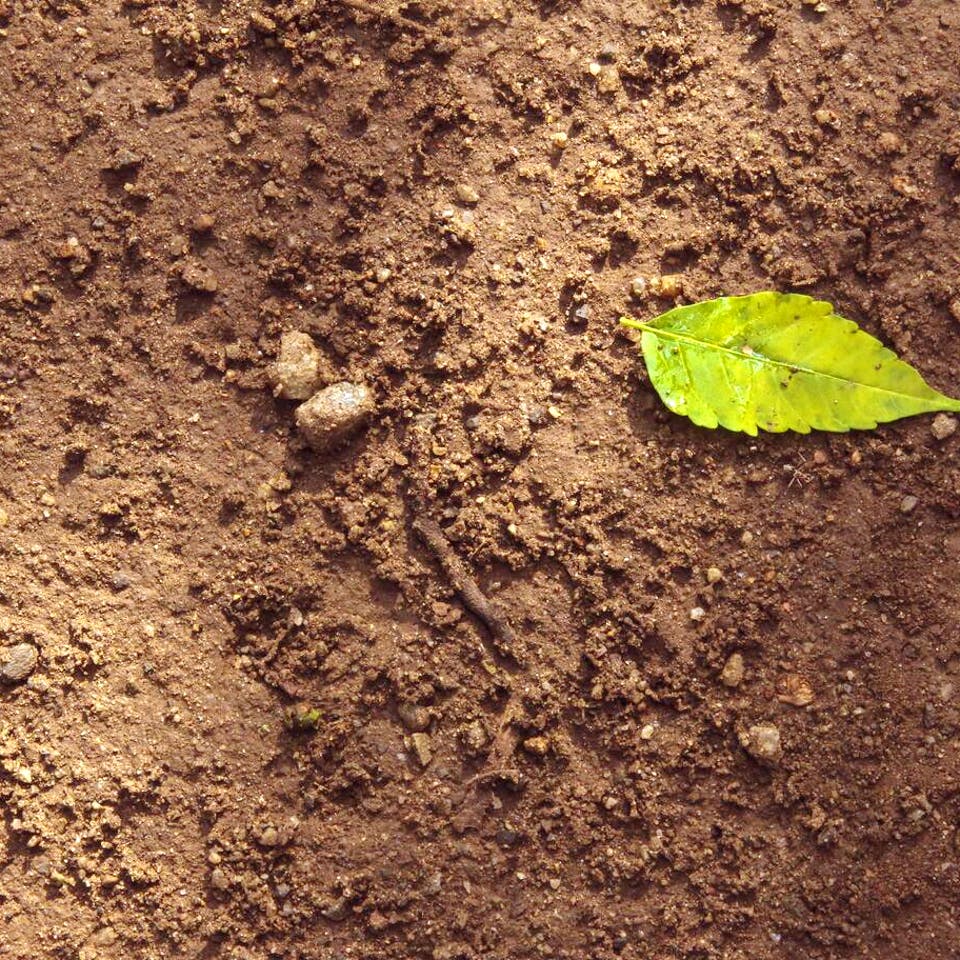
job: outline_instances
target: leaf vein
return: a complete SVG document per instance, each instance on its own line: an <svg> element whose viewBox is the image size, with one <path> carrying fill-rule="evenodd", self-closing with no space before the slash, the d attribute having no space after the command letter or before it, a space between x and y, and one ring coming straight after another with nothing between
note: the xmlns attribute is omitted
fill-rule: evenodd
<svg viewBox="0 0 960 960"><path fill-rule="evenodd" d="M939 393L928 387L935 396L926 396L893 390L858 380L843 377L821 371L795 363L789 363L771 358L759 353L753 353L749 357L737 351L713 342L683 335L637 321L638 328L645 332L689 346L715 350L723 353L740 362L751 360L793 372L801 372L842 383L855 384L867 389L897 397L902 397L930 402L939 401Z"/></svg>

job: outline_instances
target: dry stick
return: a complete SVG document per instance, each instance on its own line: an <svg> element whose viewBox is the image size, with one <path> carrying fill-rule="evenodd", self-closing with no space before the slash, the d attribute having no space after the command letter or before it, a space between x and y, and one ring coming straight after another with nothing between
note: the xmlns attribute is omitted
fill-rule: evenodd
<svg viewBox="0 0 960 960"><path fill-rule="evenodd" d="M420 516L413 519L413 529L437 559L465 606L485 624L494 640L498 653L515 659L516 636L503 611L481 591L477 583L453 549L438 524L429 518Z"/></svg>
<svg viewBox="0 0 960 960"><path fill-rule="evenodd" d="M497 653L516 661L515 644L516 636L503 611L481 591L477 583L453 549L437 523L426 517L420 516L413 519L413 529L434 555L466 607L484 623L492 636ZM505 764L516 748L520 737L511 727L521 712L511 693L501 717L500 728L493 740L485 767L463 784L464 793L459 802L463 803L479 784L502 774Z"/></svg>
<svg viewBox="0 0 960 960"><path fill-rule="evenodd" d="M413 519L413 529L435 556L466 607L485 624L493 638L496 649L503 656L516 660L516 654L511 648L517 637L502 610L481 591L477 583L453 549L437 523L426 517L420 516ZM466 792L461 800L462 803L477 784L491 777L496 777L516 747L520 737L511 729L520 712L511 694L503 713L500 728L492 743L485 769L472 777L463 785Z"/></svg>
<svg viewBox="0 0 960 960"><path fill-rule="evenodd" d="M495 650L502 656L517 661L516 636L505 614L500 607L485 595L468 569L451 545L439 525L427 516L427 505L431 497L424 465L428 463L431 449L432 417L417 417L411 426L408 435L411 447L411 458L414 465L407 478L413 516L412 527L418 536L434 555L465 606L484 623L491 636Z"/></svg>
<svg viewBox="0 0 960 960"><path fill-rule="evenodd" d="M419 466L427 461L430 448L428 418L419 418L412 425L409 435L415 467L409 474L409 488L414 516L412 526L417 535L433 554L466 607L483 622L491 635L496 652L513 662L504 665L507 670L515 673L520 665L515 647L516 636L503 610L486 596L448 541L440 526L426 515L429 492L425 474ZM519 737L511 726L522 715L511 690L501 717L500 728L494 737L484 770L471 777L463 786L465 792L460 801L464 802L480 782L496 777L516 748Z"/></svg>

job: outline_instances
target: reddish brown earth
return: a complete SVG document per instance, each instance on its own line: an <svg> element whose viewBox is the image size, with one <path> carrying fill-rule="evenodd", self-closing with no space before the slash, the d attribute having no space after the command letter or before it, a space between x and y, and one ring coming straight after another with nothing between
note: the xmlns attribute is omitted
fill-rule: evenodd
<svg viewBox="0 0 960 960"><path fill-rule="evenodd" d="M700 430L664 412L616 318L625 311L649 318L671 301L629 297L633 278L680 274L683 301L774 287L821 295L901 353L941 390L960 391L960 40L960 6L953 0L653 3L478 0L389 4L258 0L0 0L0 646L30 643L40 654L31 676L0 687L0 958L643 958L944 960L960 956L960 589L960 435L937 441L924 417L859 435L746 437ZM266 372L285 330L307 330L324 352L324 378L369 384L378 406L369 428L332 454L314 454L296 436L292 403L273 399ZM517 635L500 652L413 525L431 519ZM740 743L758 723L777 727L783 755L762 763ZM732 653L744 658L739 686L719 679Z"/></svg>

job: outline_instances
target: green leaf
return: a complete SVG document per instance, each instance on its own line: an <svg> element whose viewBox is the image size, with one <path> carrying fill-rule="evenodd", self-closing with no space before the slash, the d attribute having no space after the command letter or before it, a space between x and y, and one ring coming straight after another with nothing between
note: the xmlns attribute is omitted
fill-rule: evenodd
<svg viewBox="0 0 960 960"><path fill-rule="evenodd" d="M723 427L756 435L758 428L771 432L823 430L836 432L874 428L880 423L912 415L943 410L960 411L960 403L930 388L916 371L855 324L833 313L832 305L803 295L762 292L746 296L726 297L672 309L648 323L621 317L622 325L642 330L641 346L652 383L669 409L706 428Z"/></svg>

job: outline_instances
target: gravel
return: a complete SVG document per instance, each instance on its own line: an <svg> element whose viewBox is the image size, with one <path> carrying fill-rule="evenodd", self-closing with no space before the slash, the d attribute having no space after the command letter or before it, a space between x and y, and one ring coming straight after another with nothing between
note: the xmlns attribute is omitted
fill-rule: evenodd
<svg viewBox="0 0 960 960"><path fill-rule="evenodd" d="M543 736L535 736L527 739L522 744L525 751L535 756L542 757L548 753L549 749L549 740Z"/></svg>
<svg viewBox="0 0 960 960"><path fill-rule="evenodd" d="M425 768L430 764L433 756L432 746L430 737L424 733L415 733L410 736L411 745L420 765Z"/></svg>
<svg viewBox="0 0 960 960"><path fill-rule="evenodd" d="M751 758L768 765L776 765L782 757L782 750L780 732L777 726L771 723L761 723L749 727L745 733L741 733L739 737L741 745Z"/></svg>
<svg viewBox="0 0 960 960"><path fill-rule="evenodd" d="M951 436L956 432L958 426L958 422L956 418L940 412L934 419L931 424L931 432L934 438L939 441L945 440Z"/></svg>
<svg viewBox="0 0 960 960"><path fill-rule="evenodd" d="M21 643L0 652L0 679L8 683L18 683L28 678L36 667L39 659L39 653L36 647L28 643Z"/></svg>
<svg viewBox="0 0 960 960"><path fill-rule="evenodd" d="M319 385L320 354L310 335L299 331L292 331L282 334L278 359L271 369L270 374L276 396L292 400L307 400L315 393Z"/></svg>
<svg viewBox="0 0 960 960"><path fill-rule="evenodd" d="M480 198L479 194L475 187L467 183L459 183L456 187L456 194L457 198L460 202L472 205L478 203Z"/></svg>
<svg viewBox="0 0 960 960"><path fill-rule="evenodd" d="M397 711L399 717L405 728L412 732L423 732L429 727L430 721L430 711L423 706L407 702L403 702L398 706Z"/></svg>
<svg viewBox="0 0 960 960"><path fill-rule="evenodd" d="M376 408L371 391L365 385L346 382L340 382L325 388L314 395L296 410L297 425L309 445L319 453L335 446L357 431L373 414Z"/></svg>
<svg viewBox="0 0 960 960"><path fill-rule="evenodd" d="M219 283L216 275L212 270L200 263L192 262L182 266L181 277L185 285L197 293L208 294L214 294L218 291Z"/></svg>
<svg viewBox="0 0 960 960"><path fill-rule="evenodd" d="M740 653L734 653L730 655L725 663L720 675L721 682L726 686L733 689L737 688L743 681L745 674L745 665L743 657Z"/></svg>

